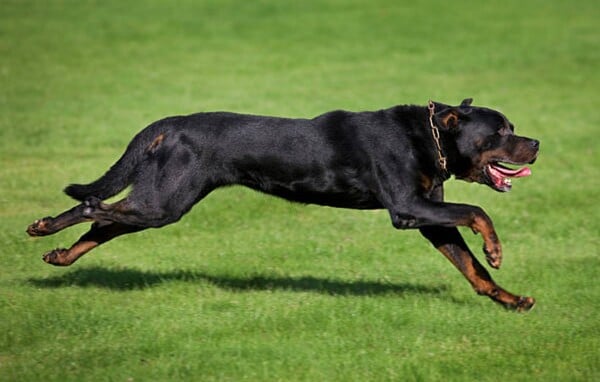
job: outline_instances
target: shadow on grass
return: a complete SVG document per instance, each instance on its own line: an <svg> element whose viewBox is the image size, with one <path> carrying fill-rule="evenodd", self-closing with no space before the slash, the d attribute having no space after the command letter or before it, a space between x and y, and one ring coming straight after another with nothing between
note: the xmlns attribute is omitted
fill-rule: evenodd
<svg viewBox="0 0 600 382"><path fill-rule="evenodd" d="M405 283L396 284L379 281L349 281L312 277L285 277L254 275L246 277L237 277L226 275L217 275L191 271L176 271L164 272L142 271L134 269L110 269L99 267L77 269L58 276L47 278L32 278L27 282L41 288L58 288L71 286L88 287L98 287L122 291L148 288L173 281L193 282L206 282L223 289L238 291L285 290L312 292L333 295L350 295L359 296L363 295L404 294L424 294L437 295L449 290L445 285L428 286Z"/></svg>

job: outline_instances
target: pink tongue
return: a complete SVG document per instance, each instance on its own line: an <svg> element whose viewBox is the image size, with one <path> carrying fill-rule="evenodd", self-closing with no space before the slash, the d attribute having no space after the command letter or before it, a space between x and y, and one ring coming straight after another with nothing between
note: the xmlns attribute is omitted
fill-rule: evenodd
<svg viewBox="0 0 600 382"><path fill-rule="evenodd" d="M503 175L507 177L525 177L531 175L531 171L530 168L526 167L514 170L508 168L497 164L492 165L492 167L497 171Z"/></svg>

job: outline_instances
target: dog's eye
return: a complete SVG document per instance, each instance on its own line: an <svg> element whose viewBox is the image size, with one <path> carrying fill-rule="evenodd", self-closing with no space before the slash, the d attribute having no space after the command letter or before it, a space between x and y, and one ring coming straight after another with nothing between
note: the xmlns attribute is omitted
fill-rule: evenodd
<svg viewBox="0 0 600 382"><path fill-rule="evenodd" d="M498 141L498 137L496 136L490 136L485 139L481 139L477 141L476 142L476 146L482 151L486 151L490 150L495 146L497 141Z"/></svg>

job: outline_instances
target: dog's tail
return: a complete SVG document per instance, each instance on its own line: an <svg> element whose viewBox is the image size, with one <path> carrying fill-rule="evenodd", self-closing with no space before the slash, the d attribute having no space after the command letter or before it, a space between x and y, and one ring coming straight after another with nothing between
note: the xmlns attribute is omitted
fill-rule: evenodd
<svg viewBox="0 0 600 382"><path fill-rule="evenodd" d="M133 139L120 159L101 177L92 183L86 184L71 184L64 189L65 193L76 200L83 201L87 198L91 197L95 197L103 200L111 197L123 190L134 181L137 167L143 160L145 155L148 151L153 149L161 143L164 136L161 134L155 137L152 131L156 129L147 128L141 132Z"/></svg>

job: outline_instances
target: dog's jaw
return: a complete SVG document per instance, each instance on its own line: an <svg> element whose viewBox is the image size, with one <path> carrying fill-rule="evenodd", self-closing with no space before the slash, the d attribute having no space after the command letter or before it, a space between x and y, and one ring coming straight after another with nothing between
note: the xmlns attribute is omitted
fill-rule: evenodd
<svg viewBox="0 0 600 382"><path fill-rule="evenodd" d="M511 169L497 162L490 162L484 168L484 172L488 180L487 184L494 189L500 192L509 192L512 188L512 178L526 177L531 175L531 171L529 167L523 167L515 169Z"/></svg>

